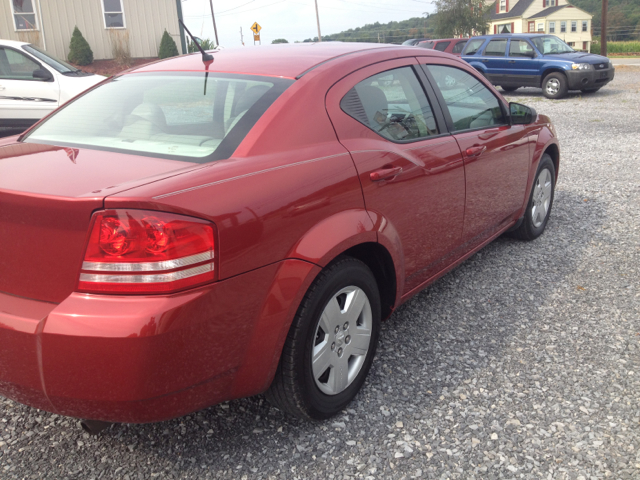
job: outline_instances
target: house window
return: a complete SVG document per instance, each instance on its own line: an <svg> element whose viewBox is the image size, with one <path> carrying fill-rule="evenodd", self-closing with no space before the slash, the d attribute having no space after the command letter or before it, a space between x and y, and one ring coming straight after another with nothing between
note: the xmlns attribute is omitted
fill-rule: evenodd
<svg viewBox="0 0 640 480"><path fill-rule="evenodd" d="M544 0L544 5L545 7L549 7L550 5L550 0Z"/></svg>
<svg viewBox="0 0 640 480"><path fill-rule="evenodd" d="M549 33L555 33L555 22L549 22Z"/></svg>
<svg viewBox="0 0 640 480"><path fill-rule="evenodd" d="M551 6L555 6L556 4L556 0L551 0Z"/></svg>
<svg viewBox="0 0 640 480"><path fill-rule="evenodd" d="M12 8L15 26L15 30L38 30L37 20L34 7L33 0L11 0L11 4Z"/></svg>
<svg viewBox="0 0 640 480"><path fill-rule="evenodd" d="M561 33L566 33L566 21L562 21L561 24Z"/></svg>
<svg viewBox="0 0 640 480"><path fill-rule="evenodd" d="M544 23L538 23L538 32L544 32Z"/></svg>
<svg viewBox="0 0 640 480"><path fill-rule="evenodd" d="M571 24L571 32L577 32L577 23L576 21L572 21Z"/></svg>
<svg viewBox="0 0 640 480"><path fill-rule="evenodd" d="M505 34L512 33L511 28L511 24L505 24L501 25L498 25L497 32L499 34Z"/></svg>
<svg viewBox="0 0 640 480"><path fill-rule="evenodd" d="M535 32L535 22L529 22L528 29L528 31L532 33Z"/></svg>
<svg viewBox="0 0 640 480"><path fill-rule="evenodd" d="M506 11L506 0L500 0L500 11Z"/></svg>
<svg viewBox="0 0 640 480"><path fill-rule="evenodd" d="M574 47L575 46L575 42L568 42L568 44L570 47Z"/></svg>
<svg viewBox="0 0 640 480"><path fill-rule="evenodd" d="M582 32L587 32L588 26L588 21L582 21Z"/></svg>
<svg viewBox="0 0 640 480"><path fill-rule="evenodd" d="M101 0L103 8L105 23L105 28L124 28L125 26L124 13L122 5L122 0Z"/></svg>

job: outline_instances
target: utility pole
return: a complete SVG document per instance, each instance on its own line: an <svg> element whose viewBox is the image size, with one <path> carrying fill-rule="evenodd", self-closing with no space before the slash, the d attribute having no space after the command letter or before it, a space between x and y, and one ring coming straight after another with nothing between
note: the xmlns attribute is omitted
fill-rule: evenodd
<svg viewBox="0 0 640 480"><path fill-rule="evenodd" d="M318 9L318 5L317 0L315 0L316 17L317 19L318 37L320 43L322 40L320 28L319 16Z"/></svg>
<svg viewBox="0 0 640 480"><path fill-rule="evenodd" d="M210 6L212 15L212 19L213 23L214 31L216 43L216 47L220 46L219 45L219 43L216 25L212 0L210 0Z"/></svg>
<svg viewBox="0 0 640 480"><path fill-rule="evenodd" d="M608 0L602 0L601 26L601 50L600 54L603 56L607 56L607 18Z"/></svg>

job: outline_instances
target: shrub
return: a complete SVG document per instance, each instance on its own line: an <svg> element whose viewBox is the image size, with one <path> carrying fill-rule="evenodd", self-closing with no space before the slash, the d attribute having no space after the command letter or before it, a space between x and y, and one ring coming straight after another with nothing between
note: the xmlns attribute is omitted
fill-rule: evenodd
<svg viewBox="0 0 640 480"><path fill-rule="evenodd" d="M272 44L278 44L289 43L286 39L282 38L278 38L280 39L274 39L272 42Z"/></svg>
<svg viewBox="0 0 640 480"><path fill-rule="evenodd" d="M199 39L199 43L203 50L207 51L208 50L212 50L216 48L215 43L211 40L209 38L205 39ZM188 42L187 49L188 47L188 52L191 53L199 52L199 50L193 42L189 40Z"/></svg>
<svg viewBox="0 0 640 480"><path fill-rule="evenodd" d="M171 37L165 29L160 43L158 57L161 59L177 56L179 55L176 43Z"/></svg>
<svg viewBox="0 0 640 480"><path fill-rule="evenodd" d="M74 64L82 66L91 64L93 61L93 53L88 43L81 33L77 26L76 26L73 31L69 47L68 60Z"/></svg>

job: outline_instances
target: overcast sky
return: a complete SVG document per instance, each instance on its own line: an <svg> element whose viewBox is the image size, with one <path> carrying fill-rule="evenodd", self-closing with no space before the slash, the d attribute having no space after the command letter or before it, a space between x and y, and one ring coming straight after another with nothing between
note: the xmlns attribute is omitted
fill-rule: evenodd
<svg viewBox="0 0 640 480"><path fill-rule="evenodd" d="M253 45L252 33L249 29L255 21L262 27L261 38L263 44L270 44L273 39L284 38L292 43L317 36L317 28L314 0L213 0L213 5L220 44L225 47L241 46L240 29L242 27L245 45ZM428 0L318 0L321 34L326 35L376 22L384 23L394 20L398 21L420 16L425 12L434 12L434 5ZM202 38L214 38L209 0L182 0L183 15L187 26L193 34Z"/></svg>

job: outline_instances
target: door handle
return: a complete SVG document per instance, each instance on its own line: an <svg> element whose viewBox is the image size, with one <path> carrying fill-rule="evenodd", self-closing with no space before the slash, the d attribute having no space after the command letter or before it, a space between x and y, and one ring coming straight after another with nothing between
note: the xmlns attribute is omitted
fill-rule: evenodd
<svg viewBox="0 0 640 480"><path fill-rule="evenodd" d="M378 181L383 180L390 177L395 176L402 172L402 167L392 167L390 168L384 168L370 173L370 177L371 181Z"/></svg>
<svg viewBox="0 0 640 480"><path fill-rule="evenodd" d="M508 63L516 63L516 61L515 60L512 60L508 61Z"/></svg>
<svg viewBox="0 0 640 480"><path fill-rule="evenodd" d="M486 63L489 61L486 59L482 59L481 62Z"/></svg>
<svg viewBox="0 0 640 480"><path fill-rule="evenodd" d="M468 157L480 156L486 149L486 146L472 146L474 147L467 148L465 152Z"/></svg>

